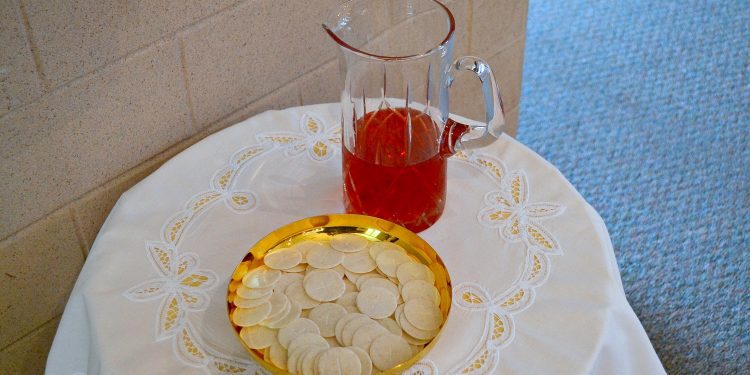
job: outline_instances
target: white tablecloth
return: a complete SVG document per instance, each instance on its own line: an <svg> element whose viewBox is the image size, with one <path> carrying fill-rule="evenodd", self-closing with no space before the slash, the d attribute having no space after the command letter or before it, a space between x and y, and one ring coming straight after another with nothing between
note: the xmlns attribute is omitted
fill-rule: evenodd
<svg viewBox="0 0 750 375"><path fill-rule="evenodd" d="M312 215L342 212L340 145L335 141L338 136L339 105L329 104L266 112L211 136L178 155L122 196L100 231L69 300L47 361L48 374L95 374L254 373L260 369L238 343L226 316L226 286L235 266L255 242L277 227ZM665 373L644 331L625 298L611 243L603 220L554 167L515 140L505 136L489 147L455 155L449 165L449 185L446 211L438 223L421 234L443 257L453 281L454 303L445 330L434 350L410 372L428 374L658 374Z"/></svg>

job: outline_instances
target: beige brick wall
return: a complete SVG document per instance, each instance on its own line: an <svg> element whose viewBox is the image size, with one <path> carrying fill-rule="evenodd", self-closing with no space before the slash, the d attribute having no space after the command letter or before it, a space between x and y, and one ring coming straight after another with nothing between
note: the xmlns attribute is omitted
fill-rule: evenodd
<svg viewBox="0 0 750 375"><path fill-rule="evenodd" d="M305 1L299 0L128 0L0 0L0 238L0 280L5 287L0 300L0 374L41 373L51 341L68 296L103 221L120 195L171 157L207 135L263 111L298 105L337 101L337 87L330 85L338 73L334 46L319 28L326 10L342 0ZM474 54L486 58L493 67L503 92L511 134L515 134L520 93L527 6L527 0L449 0L458 23L455 55ZM476 118L481 109L476 81L462 78L453 93L453 111Z"/></svg>

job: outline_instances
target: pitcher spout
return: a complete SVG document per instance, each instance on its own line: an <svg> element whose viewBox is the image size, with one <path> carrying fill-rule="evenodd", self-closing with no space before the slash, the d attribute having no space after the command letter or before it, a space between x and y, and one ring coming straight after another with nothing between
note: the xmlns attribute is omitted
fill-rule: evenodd
<svg viewBox="0 0 750 375"><path fill-rule="evenodd" d="M338 6L330 11L322 23L322 27L327 34L337 43L340 44L343 42L341 34L347 28L351 29L351 9L352 5L351 2L346 2Z"/></svg>

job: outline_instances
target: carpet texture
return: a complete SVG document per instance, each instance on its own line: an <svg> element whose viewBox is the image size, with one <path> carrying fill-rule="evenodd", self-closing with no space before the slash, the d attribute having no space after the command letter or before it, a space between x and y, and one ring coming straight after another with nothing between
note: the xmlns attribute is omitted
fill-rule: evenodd
<svg viewBox="0 0 750 375"><path fill-rule="evenodd" d="M609 228L628 299L648 334L668 374L750 374L750 2L746 0L706 1L633 1L530 0L518 138L556 166L603 217Z"/></svg>

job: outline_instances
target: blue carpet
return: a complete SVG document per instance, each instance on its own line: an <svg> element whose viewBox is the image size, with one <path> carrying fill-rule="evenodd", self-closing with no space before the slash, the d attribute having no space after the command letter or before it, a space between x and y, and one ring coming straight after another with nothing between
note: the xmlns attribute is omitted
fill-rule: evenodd
<svg viewBox="0 0 750 375"><path fill-rule="evenodd" d="M603 217L611 234L627 296L669 374L750 374L750 1L708 1L632 1L532 0L529 10L521 112L518 138L559 168Z"/></svg>

